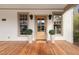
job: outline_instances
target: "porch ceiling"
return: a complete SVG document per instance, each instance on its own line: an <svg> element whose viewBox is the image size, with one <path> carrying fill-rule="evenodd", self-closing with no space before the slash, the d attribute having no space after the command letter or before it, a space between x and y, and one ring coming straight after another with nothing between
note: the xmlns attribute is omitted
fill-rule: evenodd
<svg viewBox="0 0 79 59"><path fill-rule="evenodd" d="M47 10L45 9L50 10L63 10L66 6L68 4L0 4L0 9L15 9L13 8L22 9L34 9L32 10L37 9L41 9L44 10L42 9Z"/></svg>

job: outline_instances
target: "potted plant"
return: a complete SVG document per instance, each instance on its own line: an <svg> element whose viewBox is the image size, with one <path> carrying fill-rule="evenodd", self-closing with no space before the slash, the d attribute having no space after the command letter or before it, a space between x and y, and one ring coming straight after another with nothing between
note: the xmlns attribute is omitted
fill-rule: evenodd
<svg viewBox="0 0 79 59"><path fill-rule="evenodd" d="M56 34L55 33L55 30L51 29L53 30L49 30L49 32L51 40L52 40L52 35Z"/></svg>
<svg viewBox="0 0 79 59"><path fill-rule="evenodd" d="M27 35L32 35L32 29L27 29Z"/></svg>
<svg viewBox="0 0 79 59"><path fill-rule="evenodd" d="M27 30L26 34L28 35L28 39L32 38L31 37L30 34L31 36L33 31L31 30L33 29L27 29L26 32ZM29 44L30 43L33 41L29 40ZM30 37L29 38L29 36L30 36Z"/></svg>
<svg viewBox="0 0 79 59"><path fill-rule="evenodd" d="M32 35L32 29L25 29L23 33L26 35Z"/></svg>

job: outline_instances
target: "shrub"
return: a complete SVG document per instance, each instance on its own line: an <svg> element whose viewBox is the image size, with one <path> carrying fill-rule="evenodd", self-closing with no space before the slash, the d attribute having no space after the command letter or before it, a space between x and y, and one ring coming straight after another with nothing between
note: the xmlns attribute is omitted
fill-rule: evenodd
<svg viewBox="0 0 79 59"><path fill-rule="evenodd" d="M74 35L74 41L79 41L79 32L75 32Z"/></svg>
<svg viewBox="0 0 79 59"><path fill-rule="evenodd" d="M27 33L28 35L32 35L32 31L33 33L32 29L27 29Z"/></svg>
<svg viewBox="0 0 79 59"><path fill-rule="evenodd" d="M50 30L49 33L50 35L54 35L55 34L55 30Z"/></svg>
<svg viewBox="0 0 79 59"><path fill-rule="evenodd" d="M33 33L32 29L26 29L23 33L26 35L32 35L32 31Z"/></svg>

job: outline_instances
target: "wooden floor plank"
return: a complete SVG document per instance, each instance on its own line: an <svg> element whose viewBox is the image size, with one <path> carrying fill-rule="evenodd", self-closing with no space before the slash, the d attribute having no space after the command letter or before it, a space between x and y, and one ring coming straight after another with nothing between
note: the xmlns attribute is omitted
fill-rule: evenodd
<svg viewBox="0 0 79 59"><path fill-rule="evenodd" d="M67 54L63 51L61 51L63 50L54 44L56 43L50 43L52 44L49 43L50 48L53 50L54 55L63 55Z"/></svg>
<svg viewBox="0 0 79 59"><path fill-rule="evenodd" d="M76 46L72 45L74 44L69 43L66 41L57 41L56 44L58 46L64 51L67 53L65 54L74 55L79 54L79 49L77 48L76 50Z"/></svg>
<svg viewBox="0 0 79 59"><path fill-rule="evenodd" d="M36 43L38 42L29 43L22 41L17 42L19 41L0 41L0 55L79 55L79 47L66 41L55 41L55 43L47 42L40 42Z"/></svg>
<svg viewBox="0 0 79 59"><path fill-rule="evenodd" d="M26 45L28 44L25 42L24 42L17 45L17 44L11 48L14 48L7 54L11 55L15 55L20 53L21 51L25 46ZM16 49L15 47L16 45Z"/></svg>

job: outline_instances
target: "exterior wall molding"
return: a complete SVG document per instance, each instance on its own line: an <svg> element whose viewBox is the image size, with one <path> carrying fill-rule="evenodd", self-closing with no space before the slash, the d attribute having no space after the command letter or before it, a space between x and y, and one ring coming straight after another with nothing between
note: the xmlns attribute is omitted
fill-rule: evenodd
<svg viewBox="0 0 79 59"><path fill-rule="evenodd" d="M65 6L64 11L64 13L71 8L75 7L77 4L67 4L69 5Z"/></svg>
<svg viewBox="0 0 79 59"><path fill-rule="evenodd" d="M59 8L0 8L0 10L63 10L65 9Z"/></svg>

